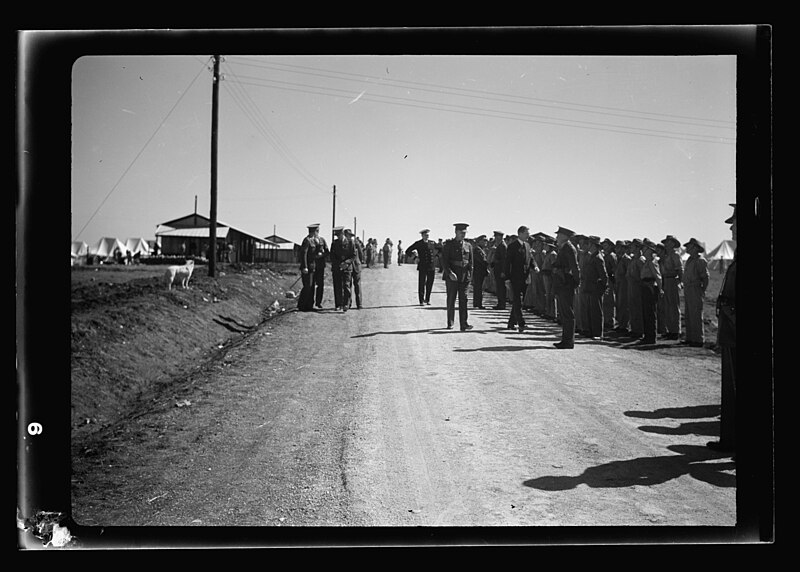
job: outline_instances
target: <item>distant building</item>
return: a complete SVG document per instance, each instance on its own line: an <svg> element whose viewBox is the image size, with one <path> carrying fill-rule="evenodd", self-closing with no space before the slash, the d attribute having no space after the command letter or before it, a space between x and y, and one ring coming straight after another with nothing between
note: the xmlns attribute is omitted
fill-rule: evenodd
<svg viewBox="0 0 800 572"><path fill-rule="evenodd" d="M286 262L290 263L299 261L300 245L277 235L271 235L263 239L276 246L267 255L270 261L277 262Z"/></svg>
<svg viewBox="0 0 800 572"><path fill-rule="evenodd" d="M207 259L210 254L210 218L195 213L159 224L155 233L160 246L160 254L167 256L203 257ZM277 245L267 240L233 227L217 220L216 231L216 242L217 260L227 262L230 252L230 262L267 262L272 251L277 249Z"/></svg>

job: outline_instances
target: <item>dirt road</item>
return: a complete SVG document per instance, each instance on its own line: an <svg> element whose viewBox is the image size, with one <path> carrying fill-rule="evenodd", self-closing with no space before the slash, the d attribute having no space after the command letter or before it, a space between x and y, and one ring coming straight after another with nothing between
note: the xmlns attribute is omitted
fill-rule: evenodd
<svg viewBox="0 0 800 572"><path fill-rule="evenodd" d="M224 360L191 376L167 395L153 396L152 405L98 436L73 461L73 518L88 526L623 526L732 526L735 522L735 475L733 459L703 447L718 431L720 361L711 350L661 342L657 349L641 350L621 342L578 340L574 351L555 350L559 326L529 314L525 333L504 330L508 311L469 310L473 331L445 330L444 284L437 274L431 306L417 305L415 267L392 265L363 270L364 309L335 313L328 287L322 312L293 312L267 323L228 350Z"/></svg>

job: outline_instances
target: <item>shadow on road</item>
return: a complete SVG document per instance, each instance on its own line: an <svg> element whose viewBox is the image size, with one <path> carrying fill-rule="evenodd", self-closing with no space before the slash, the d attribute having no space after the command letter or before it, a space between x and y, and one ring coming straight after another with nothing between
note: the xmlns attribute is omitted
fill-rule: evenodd
<svg viewBox="0 0 800 572"><path fill-rule="evenodd" d="M372 337L379 335L404 335L411 334L428 333L432 333L441 330L437 328L435 329L405 330L393 331L374 332L363 334L351 336L351 339L363 338ZM441 328L442 331L446 329L445 328Z"/></svg>
<svg viewBox="0 0 800 572"><path fill-rule="evenodd" d="M638 429L644 432L666 435L689 435L712 436L718 437L719 433L719 421L705 421L703 422L694 422L684 423L677 427L649 426L640 426Z"/></svg>
<svg viewBox="0 0 800 572"><path fill-rule="evenodd" d="M735 476L724 472L735 468L734 460L722 463L712 462L727 456L723 453L717 453L703 446L685 445L674 445L667 448L679 454L654 457L646 457L620 461L614 461L586 469L582 474L574 476L548 475L528 480L523 483L527 487L548 491L560 491L574 489L579 485L584 484L592 488L616 488L636 485L643 486L653 486L686 475L719 487L734 487L736 483Z"/></svg>
<svg viewBox="0 0 800 572"><path fill-rule="evenodd" d="M651 411L628 411L624 412L624 416L647 419L662 419L666 418L681 419L689 419L715 417L720 414L720 405L699 405L693 406L669 408L662 408Z"/></svg>
<svg viewBox="0 0 800 572"><path fill-rule="evenodd" d="M556 349L553 345L548 346L491 346L479 348L459 348L452 350L455 352L459 352L463 353L468 352L487 352L520 351Z"/></svg>

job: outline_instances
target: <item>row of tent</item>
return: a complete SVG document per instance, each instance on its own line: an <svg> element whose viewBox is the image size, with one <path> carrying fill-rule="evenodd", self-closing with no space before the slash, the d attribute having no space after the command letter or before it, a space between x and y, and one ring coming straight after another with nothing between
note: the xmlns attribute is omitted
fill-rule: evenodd
<svg viewBox="0 0 800 572"><path fill-rule="evenodd" d="M116 249L119 249L124 257L129 250L133 256L138 253L141 255L149 255L151 252L151 247L147 240L140 238L129 238L124 242L116 238L103 237L98 242L91 246L82 241L73 241L71 244L71 255L72 259L87 256L97 256L102 258L113 257Z"/></svg>

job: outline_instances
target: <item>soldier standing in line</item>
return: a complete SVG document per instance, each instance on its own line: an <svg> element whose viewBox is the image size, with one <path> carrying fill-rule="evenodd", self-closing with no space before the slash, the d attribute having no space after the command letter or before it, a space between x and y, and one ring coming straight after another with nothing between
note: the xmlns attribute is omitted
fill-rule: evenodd
<svg viewBox="0 0 800 572"><path fill-rule="evenodd" d="M637 344L656 344L656 331L657 303L662 286L662 281L656 253L656 245L646 237L642 242L642 250L640 274L640 279L643 337Z"/></svg>
<svg viewBox="0 0 800 572"><path fill-rule="evenodd" d="M552 274L553 270L553 264L557 257L555 240L549 236L545 240L546 253L543 260L541 272L545 293L545 305L544 318L555 321L557 320L557 314L553 284Z"/></svg>
<svg viewBox="0 0 800 572"><path fill-rule="evenodd" d="M429 239L430 229L424 229L420 231L421 238L406 249L406 256L416 251L418 278L418 297L420 305L430 305L430 299L435 277L435 271L436 243Z"/></svg>
<svg viewBox="0 0 800 572"><path fill-rule="evenodd" d="M346 228L344 235L334 242L331 252L332 261L335 258L338 264L340 277L339 282L341 290L340 296L341 308L342 312L347 312L350 306L351 296L351 284L354 260L357 255L355 244L352 238L352 231Z"/></svg>
<svg viewBox="0 0 800 572"><path fill-rule="evenodd" d="M339 255L340 249L339 247L343 238L342 234L344 230L342 226L333 227L334 239L330 248L330 255L332 279L333 284L335 308L338 312L343 307L341 295L342 291L342 275Z"/></svg>
<svg viewBox="0 0 800 572"><path fill-rule="evenodd" d="M505 269L504 273L511 286L512 294L512 308L509 316L507 328L512 329L517 328L521 334L525 327L525 321L522 309L524 296L527 289L527 281L531 273L532 255L530 245L528 241L529 235L529 229L525 226L520 226L517 232L517 238L509 243L507 248Z"/></svg>
<svg viewBox="0 0 800 572"><path fill-rule="evenodd" d="M620 333L627 334L630 320L630 312L628 292L628 267L632 258L628 252L630 245L630 241L619 240L615 243L617 259L617 265L615 269L616 303L615 314L616 312L616 326L613 331Z"/></svg>
<svg viewBox="0 0 800 572"><path fill-rule="evenodd" d="M702 347L704 342L703 311L703 302L709 279L709 274L706 261L700 254L705 251L703 247L695 238L691 238L684 246L690 255L685 264L684 273L684 290L686 338L682 343L695 347Z"/></svg>
<svg viewBox="0 0 800 572"><path fill-rule="evenodd" d="M485 309L482 304L483 300L483 287L485 278L488 276L488 267L486 250L487 244L487 239L486 235L481 235L475 239L474 254L474 270L472 283L473 293L473 308L480 309Z"/></svg>
<svg viewBox="0 0 800 572"><path fill-rule="evenodd" d="M736 295L736 273L737 259L735 250L733 260L728 267L716 303L716 313L718 320L718 329L717 344L720 348L722 369L721 380L720 437L718 441L707 442L707 446L713 450L727 452L734 451L736 444ZM734 214L724 222L731 225L732 240L737 241L736 204L730 204L734 209Z"/></svg>
<svg viewBox="0 0 800 572"><path fill-rule="evenodd" d="M587 330L588 316L586 311L585 296L581 293L580 284L577 284L574 304L574 308L576 323L576 333L583 335L587 335ZM578 263L581 277L583 276L584 269L588 256L588 247L587 238L585 235L577 234L572 238L577 250Z"/></svg>
<svg viewBox="0 0 800 572"><path fill-rule="evenodd" d="M315 253L314 285L315 289L315 307L321 309L324 292L324 284L326 259L330 253L327 243L324 237L320 236L317 228L317 236L316 234L317 243Z"/></svg>
<svg viewBox="0 0 800 572"><path fill-rule="evenodd" d="M680 242L671 234L660 242L665 245L665 255L663 261L662 277L664 284L665 324L666 332L663 338L677 341L680 337L681 314L680 309L680 290L683 280L683 265L677 250L680 246Z"/></svg>
<svg viewBox="0 0 800 572"><path fill-rule="evenodd" d="M362 309L362 305L361 282L360 284L362 262L365 256L365 253L363 244L358 237L354 237L353 241L355 249L355 256L352 263L351 286L355 298L357 309ZM352 231L349 229L345 229L345 235L352 238ZM352 308L352 297L348 306Z"/></svg>
<svg viewBox="0 0 800 572"><path fill-rule="evenodd" d="M666 324L665 301L665 297L662 289L657 300L657 309L656 330L659 338L663 339L666 334ZM664 258L666 253L666 249L662 243L655 243L655 254L657 258L659 271L662 278L662 284L663 286L664 264Z"/></svg>
<svg viewBox="0 0 800 572"><path fill-rule="evenodd" d="M576 233L569 229L559 227L556 236L558 251L557 258L553 265L553 284L557 300L558 310L562 325L562 332L561 341L554 344L557 349L573 349L574 345L575 324L574 303L575 291L580 279L580 271L577 258L577 250L569 239Z"/></svg>
<svg viewBox="0 0 800 572"><path fill-rule="evenodd" d="M495 230L494 233L495 249L493 258L491 262L491 267L496 291L497 303L493 308L495 310L504 310L506 307L506 294L505 277L506 255L507 250L506 245L503 239L505 233Z"/></svg>
<svg viewBox="0 0 800 572"><path fill-rule="evenodd" d="M301 277L303 286L298 299L297 307L299 311L312 311L314 300L314 276L316 256L317 238L319 223L308 225L308 234L302 241L300 252L300 263Z"/></svg>
<svg viewBox="0 0 800 572"><path fill-rule="evenodd" d="M455 301L457 296L459 308L459 322L461 331L471 330L473 326L468 323L467 288L471 278L473 269L473 254L471 246L465 239L467 223L455 223L455 237L446 241L442 249L442 271L446 286L447 304L447 329L452 329L455 315Z"/></svg>
<svg viewBox="0 0 800 572"><path fill-rule="evenodd" d="M534 237L533 261L535 266L533 267L532 280L534 287L534 302L533 306L535 315L544 317L546 310L546 291L544 285L544 276L541 271L544 264L544 260L546 253L545 244L547 240L553 238L543 233L539 232Z"/></svg>
<svg viewBox="0 0 800 572"><path fill-rule="evenodd" d="M602 339L604 322L602 296L608 284L608 278L605 261L601 252L601 239L597 236L588 236L586 242L588 247L584 264L581 270L580 290L583 297L582 301L584 306L586 335L592 339Z"/></svg>
<svg viewBox="0 0 800 572"><path fill-rule="evenodd" d="M608 283L602 298L604 329L607 332L613 330L615 323L616 291L615 274L617 263L617 256L614 250L615 245L609 238L605 238L602 243L603 251L603 257L605 264L606 273L608 278Z"/></svg>
<svg viewBox="0 0 800 572"><path fill-rule="evenodd" d="M631 241L629 252L631 259L628 265L628 297L630 313L630 338L639 339L643 336L643 321L641 291L641 269L643 264L642 255L642 240L635 238Z"/></svg>

